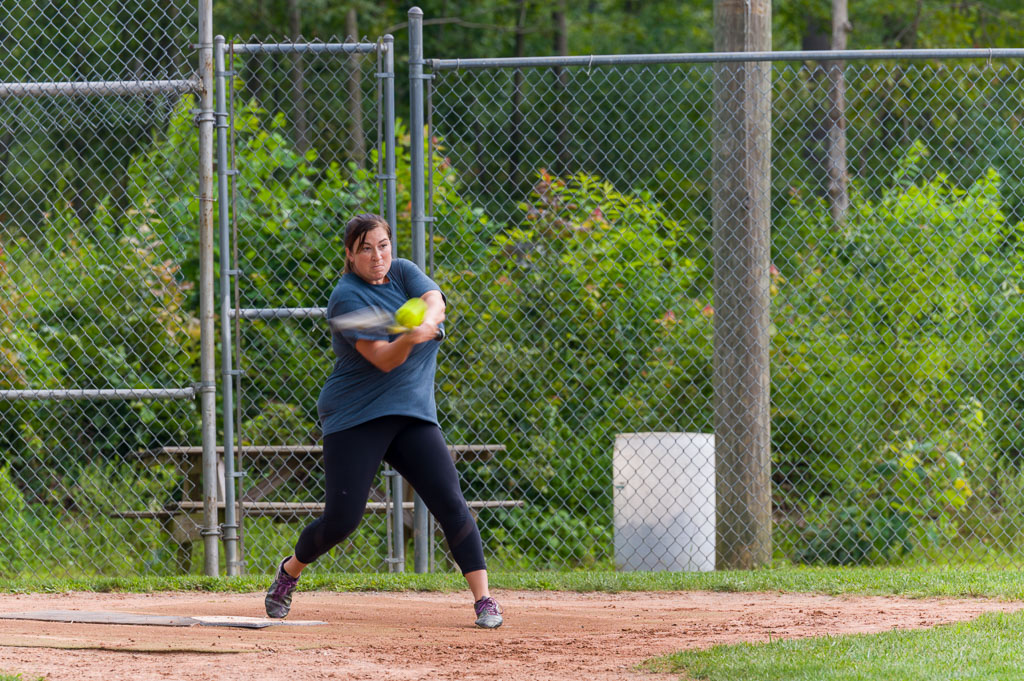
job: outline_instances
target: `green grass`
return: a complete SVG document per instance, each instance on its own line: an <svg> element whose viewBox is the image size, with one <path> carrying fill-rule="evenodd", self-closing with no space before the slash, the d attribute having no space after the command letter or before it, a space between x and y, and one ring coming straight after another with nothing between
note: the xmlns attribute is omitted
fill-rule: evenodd
<svg viewBox="0 0 1024 681"><path fill-rule="evenodd" d="M1024 582L1017 571L959 566L953 568L866 567L862 568L791 567L750 571L728 571L704 573L534 572L491 573L491 586L500 589L551 590L590 592L698 590L736 592L744 591L821 593L828 594L899 595L909 597L989 597L1024 601ZM210 592L250 592L264 590L270 581L269 575L250 575L236 578L182 577L24 577L0 578L0 592L57 592L78 591L111 592L203 591ZM425 574L347 574L308 572L300 583L300 590L363 591L455 591L466 588L464 580L455 573Z"/></svg>
<svg viewBox="0 0 1024 681"><path fill-rule="evenodd" d="M29 679L25 679L20 673L11 675L0 671L0 681L29 681ZM36 681L45 681L45 677L37 677Z"/></svg>
<svg viewBox="0 0 1024 681"><path fill-rule="evenodd" d="M680 674L683 679L705 679L709 681L944 681L1002 681L1019 678L1024 667L1024 614L990 613L970 622L939 626L930 629L793 640L780 640L769 643L716 646L706 650L685 651L650 661L641 666L646 670Z"/></svg>

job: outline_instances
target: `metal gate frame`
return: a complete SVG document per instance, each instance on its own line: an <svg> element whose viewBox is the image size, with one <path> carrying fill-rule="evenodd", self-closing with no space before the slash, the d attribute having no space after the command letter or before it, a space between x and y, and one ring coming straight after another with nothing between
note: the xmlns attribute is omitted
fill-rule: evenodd
<svg viewBox="0 0 1024 681"><path fill-rule="evenodd" d="M217 165L219 189L218 220L221 247L220 258L221 359L223 384L225 505L224 540L228 575L238 575L244 572L244 549L240 534L244 520L244 508L238 503L235 485L244 475L235 445L242 428L241 399L235 405L235 393L241 396L243 371L234 368L232 341L234 337L234 352L240 363L242 356L240 324L242 320L323 319L328 311L323 307L285 308L242 308L240 298L237 224L235 220L236 175L234 140L234 56L245 54L371 54L377 56L378 133L386 152L378 155L376 178L380 211L395 231L396 225L396 179L394 77L394 37L386 34L376 42L327 43L227 43L221 34L214 39L214 57L216 64ZM384 474L391 478L391 485L386 487L387 500L388 554L386 560L392 573L404 570L404 529L401 513L396 513L393 500L403 499L403 479L388 466ZM211 479L217 475L214 468Z"/></svg>

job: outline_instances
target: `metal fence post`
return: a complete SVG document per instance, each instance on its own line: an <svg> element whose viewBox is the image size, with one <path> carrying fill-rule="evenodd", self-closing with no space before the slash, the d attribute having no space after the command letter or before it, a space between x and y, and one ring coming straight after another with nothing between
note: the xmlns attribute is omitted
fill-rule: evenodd
<svg viewBox="0 0 1024 681"><path fill-rule="evenodd" d="M423 13L419 7L413 7L409 12L410 126L411 212L412 236L412 259L421 270L426 271L425 254L425 215L424 204L425 184L424 145L423 132L424 128L423 55L422 29ZM428 511L418 492L414 497L414 554L415 572L420 573L428 571Z"/></svg>
<svg viewBox="0 0 1024 681"><path fill-rule="evenodd" d="M378 76L383 79L384 93L383 113L384 125L384 138L382 142L385 152L383 180L385 180L385 216L393 231L397 231L396 180L395 130L394 63L394 37L389 34L382 38L384 52L383 73ZM392 469L391 473L392 533L392 554L389 558L389 571L394 572L404 572L405 555L404 511L402 504L404 497L404 481L398 473ZM397 255L397 237L393 241L393 249Z"/></svg>
<svg viewBox="0 0 1024 681"><path fill-rule="evenodd" d="M200 318L201 398L204 524L201 530L204 546L204 575L217 576L219 570L217 488L216 426L215 339L213 279L213 143L214 121L212 0L199 0L199 74L201 83L200 104L197 120L199 133L199 212Z"/></svg>
<svg viewBox="0 0 1024 681"><path fill-rule="evenodd" d="M227 152L228 116L226 102L226 79L234 76L225 72L224 37L220 35L215 37L214 48L216 74L216 109L219 237L220 253L220 290L222 379L223 393L222 402L224 453L224 477L225 507L224 538L226 569L228 576L241 575L238 545L238 525L236 517L233 404L233 385L234 373L232 358L231 303L230 296L232 271L230 261L229 209L230 205L228 184L230 171Z"/></svg>
<svg viewBox="0 0 1024 681"><path fill-rule="evenodd" d="M396 194L397 180L396 167L395 132L395 103L394 42L394 37L389 34L382 37L385 52L384 57L384 92L385 96L384 107L384 143L386 147L385 162L386 212L385 216L392 229L396 228L397 215Z"/></svg>

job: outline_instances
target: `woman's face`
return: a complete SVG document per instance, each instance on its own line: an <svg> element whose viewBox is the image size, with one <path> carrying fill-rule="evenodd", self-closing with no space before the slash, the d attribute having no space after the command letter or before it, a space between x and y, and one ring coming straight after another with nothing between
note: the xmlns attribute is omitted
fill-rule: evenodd
<svg viewBox="0 0 1024 681"><path fill-rule="evenodd" d="M390 238L385 227L381 226L364 233L362 241L357 241L353 251L346 247L346 256L350 262L353 271L370 284L380 284L385 283L387 274L390 269L392 258L392 248Z"/></svg>

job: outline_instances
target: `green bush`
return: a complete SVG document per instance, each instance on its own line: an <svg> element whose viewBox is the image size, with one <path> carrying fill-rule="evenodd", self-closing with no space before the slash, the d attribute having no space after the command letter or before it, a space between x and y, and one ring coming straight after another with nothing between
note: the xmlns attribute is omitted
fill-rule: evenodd
<svg viewBox="0 0 1024 681"><path fill-rule="evenodd" d="M22 479L13 477L7 468L0 470L0 518L5 524L5 542L0 551L0 575L50 574L62 572L69 574L171 574L175 573L174 553L160 524L152 520L129 521L114 517L111 512L123 510L124 503L138 504L138 508L159 508L172 494L177 485L175 471L167 469L143 470L123 464L90 463L81 465L73 483L66 483L59 503L27 502L19 484Z"/></svg>
<svg viewBox="0 0 1024 681"><path fill-rule="evenodd" d="M26 549L31 533L25 514L26 502L21 492L10 478L9 467L0 467L0 522L3 522L5 540L0 546L0 575L14 574L22 562L26 553Z"/></svg>
<svg viewBox="0 0 1024 681"><path fill-rule="evenodd" d="M991 170L965 190L954 186L941 174L926 180L919 166L927 151L917 145L898 167L890 190L876 203L856 193L848 230L836 233L821 203L804 204L800 212L808 238L796 249L777 248L772 334L773 443L777 507L811 518L809 531L793 552L802 560L814 559L815 545L824 551L818 559L837 562L888 559L911 549L930 549L958 541L973 518L983 514L994 483L1019 437L1009 425L1021 387L1006 379L1020 353L1020 319L1024 306L1019 285L1019 225L1008 226L1001 210L1000 177ZM909 441L922 466L903 469L893 462ZM955 469L962 488L940 487L933 474ZM889 494L862 495L881 480L889 480ZM831 530L838 548L827 550L821 543ZM943 465L928 466L928 458L937 456ZM960 457L966 462L954 468L950 457ZM888 550L879 545L886 536L892 540ZM958 498L967 489L971 498Z"/></svg>
<svg viewBox="0 0 1024 681"><path fill-rule="evenodd" d="M784 216L795 228L773 234L771 337L773 475L779 556L805 562L866 563L936 555L952 544L980 539L1011 547L1019 536L1010 509L1020 494L1024 444L1024 397L1019 379L1024 348L1024 226L1005 218L1001 176L990 169L965 186L927 170L931 156L918 144L898 162L884 189L851 186L852 211L845 231L834 229L825 204L807 192L793 191ZM481 514L483 536L504 566L592 566L611 556L611 458L615 433L648 430L712 431L712 324L708 230L692 195L658 197L583 173L561 178L541 170L508 221L499 224L470 200L439 138L431 162L437 180L433 275L448 295L450 336L443 346L438 377L439 412L450 442L507 444L502 461L459 463L473 498L523 498L526 508ZM89 225L56 208L41 227L42 240L6 242L0 256L0 388L185 386L198 378L196 201L180 149L194 144L195 132L184 101L170 127L133 165L128 184L133 211L117 215L101 204ZM88 548L89 557L41 540L22 549L116 569L100 556L127 537L143 571L172 570L173 560L152 521L102 520L113 508L89 499L109 493L139 499L128 485L142 485L146 503L161 504L177 492L173 473L123 473L125 453L154 445L197 442L200 422L192 402L153 401L124 403L0 403L0 444L6 472L0 483L12 537L52 537L58 527ZM284 120L249 104L239 110L237 215L245 273L242 306L322 305L342 266L341 227L351 212L377 209L373 172L321 162L315 149L298 155L286 133ZM318 440L314 399L331 365L328 337L321 323L276 321L245 325L245 395L240 436L246 443L309 443ZM409 141L401 126L398 166L399 244L408 255ZM255 520L246 541L284 550L295 533ZM381 549L380 522L361 529L358 544ZM352 558L342 549L336 562L371 567L375 559Z"/></svg>
<svg viewBox="0 0 1024 681"><path fill-rule="evenodd" d="M71 214L55 214L45 228L48 238L38 246L22 239L9 245L9 280L18 293L8 318L12 333L1 342L6 363L4 388L179 388L191 386L197 378L198 328L193 317L183 308L190 283L182 280L174 265L162 256L163 244L143 220L131 234L117 237L101 217L97 218L100 229L85 230ZM34 501L59 504L64 490L73 483L84 463L118 458L151 445L184 441L199 432L198 416L191 402L165 400L117 401L0 402L1 447L16 479Z"/></svg>
<svg viewBox="0 0 1024 681"><path fill-rule="evenodd" d="M619 192L609 183L585 174L563 179L541 172L533 192L520 203L521 224L494 235L476 263L467 261L459 246L472 239L488 239L485 235L441 233L435 277L448 295L450 337L445 344L439 370L439 409L449 439L459 442L501 442L509 447L500 467L487 467L471 473L474 497L506 494L525 499L531 511L489 516L484 522L500 539L504 551L519 551L554 564L585 565L610 554L611 500L611 453L616 432L688 422L707 428L710 408L706 403L711 321L690 295L701 264L688 257L687 230L669 218L650 195ZM559 543L557 557L549 557L552 542ZM536 535L527 528L533 524L544 528ZM487 230L487 223L476 223L475 230Z"/></svg>
<svg viewBox="0 0 1024 681"><path fill-rule="evenodd" d="M591 515L579 514L557 506L542 507L538 505L498 513L487 523L484 538L487 548L494 552L492 563L504 570L527 569L563 569L567 566L578 568L595 568L603 557L608 557L612 539L610 525L603 513Z"/></svg>
<svg viewBox="0 0 1024 681"><path fill-rule="evenodd" d="M955 538L960 516L973 492L967 479L965 461L954 451L929 443L908 441L888 446L890 457L862 470L861 483L857 491L846 496L851 500L837 509L825 504L816 509L826 520L812 524L803 535L803 543L797 548L795 558L798 562L843 565L890 561L906 555L921 547L943 549Z"/></svg>

